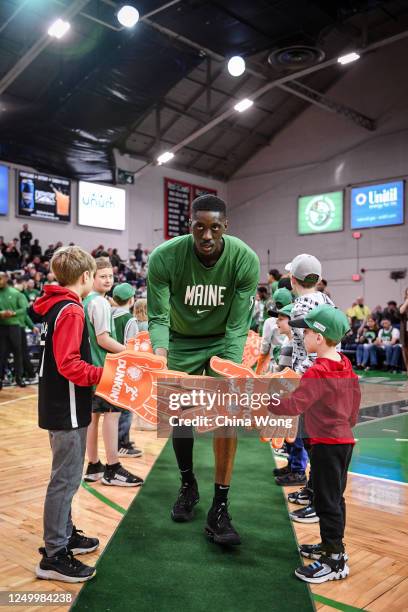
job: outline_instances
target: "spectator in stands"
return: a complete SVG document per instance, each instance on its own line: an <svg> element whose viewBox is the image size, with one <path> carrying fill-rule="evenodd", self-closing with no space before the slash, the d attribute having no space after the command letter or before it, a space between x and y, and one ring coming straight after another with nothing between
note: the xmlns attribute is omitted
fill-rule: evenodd
<svg viewBox="0 0 408 612"><path fill-rule="evenodd" d="M378 325L381 321L383 317L383 309L381 305L378 305L372 310L371 315L376 321Z"/></svg>
<svg viewBox="0 0 408 612"><path fill-rule="evenodd" d="M55 278L55 275L51 272L49 272L46 277L46 279L43 284L43 286L48 285L56 285L58 284Z"/></svg>
<svg viewBox="0 0 408 612"><path fill-rule="evenodd" d="M400 324L400 314L397 305L396 301L392 300L387 302L387 306L384 310L382 314L382 318L385 318L390 320L393 327L397 327L399 330Z"/></svg>
<svg viewBox="0 0 408 612"><path fill-rule="evenodd" d="M148 331L147 303L147 299L144 298L140 298L135 301L133 312L133 314L137 322L139 332L140 331Z"/></svg>
<svg viewBox="0 0 408 612"><path fill-rule="evenodd" d="M112 248L112 253L110 257L111 261L113 267L117 267L118 269L118 271L121 267L122 261L120 256L119 256L116 248L114 248L113 250Z"/></svg>
<svg viewBox="0 0 408 612"><path fill-rule="evenodd" d="M400 324L400 337L402 348L403 357L406 369L408 372L408 288L406 288L404 296L404 301L401 305L399 309L400 317L401 317Z"/></svg>
<svg viewBox="0 0 408 612"><path fill-rule="evenodd" d="M272 269L270 270L269 271L268 282L269 294L272 295L278 288L278 283L281 277L281 276L280 272L276 269Z"/></svg>
<svg viewBox="0 0 408 612"><path fill-rule="evenodd" d="M381 323L382 327L379 331L377 339L375 341L373 347L369 350L373 352L376 350L385 354L384 369L388 371L391 370L397 373L400 369L401 359L402 355L401 346L399 343L400 337L400 333L398 329L392 326L391 321L388 319L384 318Z"/></svg>
<svg viewBox="0 0 408 612"><path fill-rule="evenodd" d="M36 298L40 295L40 291L35 287L35 283L34 279L31 278L25 282L25 287L24 285L23 293L27 299L30 306L31 305L32 305Z"/></svg>
<svg viewBox="0 0 408 612"><path fill-rule="evenodd" d="M347 309L346 313L350 320L350 324L352 329L356 329L361 326L362 322L367 319L371 312L370 308L364 304L364 297L358 297L353 304L351 308Z"/></svg>
<svg viewBox="0 0 408 612"><path fill-rule="evenodd" d="M25 387L26 385L23 379L23 373L21 327L18 319L26 313L28 304L24 295L14 288L8 285L8 275L4 272L0 272L0 390L2 387L2 383L9 352L13 353L15 378L18 386Z"/></svg>
<svg viewBox="0 0 408 612"><path fill-rule="evenodd" d="M38 239L34 239L34 242L32 246L31 247L31 254L30 252L31 258L38 257L36 256L41 257L42 255L42 249L40 245L39 246L39 241Z"/></svg>
<svg viewBox="0 0 408 612"><path fill-rule="evenodd" d="M54 244L49 244L47 249L44 251L44 255L43 256L46 261L49 261L52 257L55 250Z"/></svg>
<svg viewBox="0 0 408 612"><path fill-rule="evenodd" d="M135 259L137 263L142 264L143 260L143 255L142 244L138 242L137 247L134 252Z"/></svg>
<svg viewBox="0 0 408 612"><path fill-rule="evenodd" d="M323 293L329 297L331 297L331 296L327 288L328 283L327 280L323 279L322 278L318 284L317 283L316 289L322 293Z"/></svg>
<svg viewBox="0 0 408 612"><path fill-rule="evenodd" d="M285 275L282 275L282 276L278 282L278 288L285 288L292 292L292 287L290 278L289 274Z"/></svg>
<svg viewBox="0 0 408 612"><path fill-rule="evenodd" d="M4 260L3 265L6 271L10 271L17 270L20 264L20 254L16 246L14 241L10 241L7 246L3 247L2 252Z"/></svg>
<svg viewBox="0 0 408 612"><path fill-rule="evenodd" d="M19 235L20 239L20 243L21 253L25 252L29 254L30 254L31 248L31 241L33 237L31 232L29 231L28 224L24 224L23 226L23 230L21 231Z"/></svg>
<svg viewBox="0 0 408 612"><path fill-rule="evenodd" d="M261 334L262 333L263 323L267 316L266 304L268 296L267 288L261 285L258 289L253 313L253 317L252 321L251 328Z"/></svg>
<svg viewBox="0 0 408 612"><path fill-rule="evenodd" d="M359 332L357 338L356 361L356 368L360 369L364 368L368 371L372 367L377 367L377 357L376 350L370 351L370 348L374 343L378 335L378 327L375 319L371 316L369 316L365 325Z"/></svg>

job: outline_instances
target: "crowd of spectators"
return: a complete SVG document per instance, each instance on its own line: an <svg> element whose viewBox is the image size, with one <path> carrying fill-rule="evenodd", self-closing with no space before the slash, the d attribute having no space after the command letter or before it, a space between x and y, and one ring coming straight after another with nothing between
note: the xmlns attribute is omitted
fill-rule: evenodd
<svg viewBox="0 0 408 612"><path fill-rule="evenodd" d="M44 250L38 239L34 239L28 225L24 224L18 238L6 242L3 236L0 237L0 389L4 376L8 377L7 366L9 354L13 354L13 377L19 386L25 386L25 381L36 381L35 369L31 357L35 352L34 348L38 343L39 325L31 306L42 291L45 285L57 284L50 267L50 261L55 251L64 244L60 241L48 245ZM149 251L139 243L131 256L123 259L116 248L106 248L101 244L91 252L94 257L108 257L112 264L115 284L127 282L136 288L135 298L147 298L146 281L148 266ZM8 303L13 304L13 308L8 307Z"/></svg>

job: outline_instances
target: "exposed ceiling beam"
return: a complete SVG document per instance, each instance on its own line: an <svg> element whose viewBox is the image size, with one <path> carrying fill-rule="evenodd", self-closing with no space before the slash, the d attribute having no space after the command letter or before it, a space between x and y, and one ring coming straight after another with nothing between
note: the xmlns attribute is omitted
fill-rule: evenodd
<svg viewBox="0 0 408 612"><path fill-rule="evenodd" d="M217 159L219 161L225 161L226 159L225 157L214 154L206 151L204 152L196 148L187 145L186 150L190 151L196 154L198 153L203 154L211 158ZM156 136L149 134L145 133L138 130L132 133L136 136L140 136L144 138L150 138L154 143ZM173 147L176 143L173 141L166 139L161 139L162 142ZM145 156L145 151L140 154Z"/></svg>
<svg viewBox="0 0 408 612"><path fill-rule="evenodd" d="M375 121L352 108L334 101L317 91L298 81L293 81L287 85L281 85L280 88L323 109L343 116L352 121L357 125L373 132L376 128Z"/></svg>
<svg viewBox="0 0 408 612"><path fill-rule="evenodd" d="M334 66L338 64L336 56L319 64L276 79L266 83L251 94L250 98L255 101L274 88L284 85L300 78L320 71L326 68ZM204 126L196 130L174 146L172 147L171 152L175 154L178 151L229 118L236 113L232 105L231 107L215 117ZM364 49L359 51L361 55L368 53L408 37L408 30L401 33L376 42L369 45Z"/></svg>
<svg viewBox="0 0 408 612"><path fill-rule="evenodd" d="M0 94L4 93L10 86L38 56L39 54L55 40L45 32L0 80ZM89 0L73 0L69 7L60 15L63 20L68 20L77 14L88 4Z"/></svg>

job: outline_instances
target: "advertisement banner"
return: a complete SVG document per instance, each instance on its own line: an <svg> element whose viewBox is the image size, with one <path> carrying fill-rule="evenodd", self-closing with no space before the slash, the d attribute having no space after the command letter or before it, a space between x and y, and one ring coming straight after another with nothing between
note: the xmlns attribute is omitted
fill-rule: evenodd
<svg viewBox="0 0 408 612"><path fill-rule="evenodd" d="M78 224L88 226L107 229L120 230L124 230L125 226L126 190L107 185L103 185L81 181L80 180L78 194Z"/></svg>
<svg viewBox="0 0 408 612"><path fill-rule="evenodd" d="M29 172L18 171L17 195L18 199L17 215L19 216L53 221L70 222L70 196L71 184L69 180L62 178Z"/></svg>
<svg viewBox="0 0 408 612"><path fill-rule="evenodd" d="M343 191L332 192L308 196L299 197L298 202L298 232L300 235L342 231L343 229Z"/></svg>
<svg viewBox="0 0 408 612"><path fill-rule="evenodd" d="M351 229L379 227L391 225L398 225L404 223L404 181L396 181L373 185L365 185L357 187L351 189Z"/></svg>

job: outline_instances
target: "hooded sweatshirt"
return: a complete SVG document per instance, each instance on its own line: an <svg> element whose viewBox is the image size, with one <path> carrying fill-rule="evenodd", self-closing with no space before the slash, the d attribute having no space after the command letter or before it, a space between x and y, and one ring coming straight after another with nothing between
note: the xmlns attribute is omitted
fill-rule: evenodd
<svg viewBox="0 0 408 612"><path fill-rule="evenodd" d="M282 398L278 406L271 405L269 409L273 414L292 416L304 414L305 428L309 435L311 444L351 444L355 442L352 430L357 422L361 398L361 393L357 377L348 358L340 353L341 361L340 362L325 358L317 358L314 364L304 373L296 390L288 398Z"/></svg>
<svg viewBox="0 0 408 612"><path fill-rule="evenodd" d="M42 317L41 345L42 349L39 382L39 426L46 429L64 430L87 426L91 417L92 386L99 382L103 369L92 365L88 334L83 307L77 294L57 285L47 285L44 289L44 295L35 301L34 311Z"/></svg>

